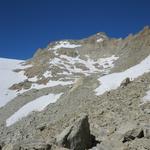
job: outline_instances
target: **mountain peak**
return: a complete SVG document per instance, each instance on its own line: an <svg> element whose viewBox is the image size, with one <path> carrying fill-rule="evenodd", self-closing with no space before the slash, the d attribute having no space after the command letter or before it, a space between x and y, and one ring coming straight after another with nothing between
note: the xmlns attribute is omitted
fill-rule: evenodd
<svg viewBox="0 0 150 150"><path fill-rule="evenodd" d="M139 33L139 34L144 35L146 35L150 33L150 25L149 27L148 25L144 27Z"/></svg>

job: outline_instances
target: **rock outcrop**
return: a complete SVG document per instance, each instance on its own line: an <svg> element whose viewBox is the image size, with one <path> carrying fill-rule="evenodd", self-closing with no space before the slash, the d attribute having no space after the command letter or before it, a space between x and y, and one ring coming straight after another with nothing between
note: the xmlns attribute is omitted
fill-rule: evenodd
<svg viewBox="0 0 150 150"><path fill-rule="evenodd" d="M127 78L123 80L120 86L123 87L127 86L131 81L130 78L127 77Z"/></svg>
<svg viewBox="0 0 150 150"><path fill-rule="evenodd" d="M128 142L135 139L136 138L143 138L144 136L143 130L140 128L136 128L134 129L129 131L123 135L122 143L123 141L123 143Z"/></svg>
<svg viewBox="0 0 150 150"><path fill-rule="evenodd" d="M57 136L56 141L56 142L59 146L74 150L82 150L90 148L92 145L92 140L90 132L90 128L88 120L88 116L86 115L82 115L75 123L64 130L61 134Z"/></svg>

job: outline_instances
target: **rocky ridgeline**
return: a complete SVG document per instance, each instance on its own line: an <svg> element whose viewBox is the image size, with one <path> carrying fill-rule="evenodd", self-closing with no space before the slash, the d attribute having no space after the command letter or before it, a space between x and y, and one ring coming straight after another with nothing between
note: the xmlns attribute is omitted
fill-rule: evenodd
<svg viewBox="0 0 150 150"><path fill-rule="evenodd" d="M10 91L16 91L18 95L12 100L8 102L5 106L0 108L0 150L59 150L63 149L84 150L88 149L95 150L150 150L150 101L143 103L143 98L150 87L150 73L148 72L133 80L132 78L127 77L123 80L118 88L113 90L107 91L101 95L96 95L95 90L100 84L98 79L112 73L123 71L138 64L150 54L150 27L145 27L142 31L137 34L129 36L123 39L109 38L106 34L101 32L87 38L79 40L65 40L53 42L43 49L38 49L32 59L26 61L24 65L29 65L29 67L13 70L17 73L23 72L26 79L9 87ZM57 94L63 93L57 102L50 104L42 111L34 111L9 126L5 123L7 119L25 105L43 96L51 94Z"/></svg>

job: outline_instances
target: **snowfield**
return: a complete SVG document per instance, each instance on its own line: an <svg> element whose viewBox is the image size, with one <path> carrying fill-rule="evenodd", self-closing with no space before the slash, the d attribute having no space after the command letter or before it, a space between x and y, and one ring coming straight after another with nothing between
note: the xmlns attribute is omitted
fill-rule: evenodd
<svg viewBox="0 0 150 150"><path fill-rule="evenodd" d="M68 41L59 41L61 42L57 42L57 43L54 47L49 49L50 50L56 50L62 48L74 48L81 47L81 45L72 44Z"/></svg>
<svg viewBox="0 0 150 150"><path fill-rule="evenodd" d="M145 73L150 72L150 54L149 56L145 58L142 62L124 71L125 72L114 73L107 75L104 76L99 78L100 85L99 87L95 89L96 95L101 95L107 91L114 90L112 89L117 89L120 85L123 80L128 77L131 79L134 79L144 74Z"/></svg>
<svg viewBox="0 0 150 150"><path fill-rule="evenodd" d="M51 103L55 103L60 97L63 93L59 93L61 94L51 94L40 97L28 103L21 108L6 120L6 125L7 127L10 126L24 117L25 117L31 113L31 112L36 111L41 111L47 106Z"/></svg>
<svg viewBox="0 0 150 150"><path fill-rule="evenodd" d="M17 96L17 92L15 91L9 90L9 89L14 83L18 83L24 81L26 78L26 76L24 76L24 72L22 71L18 73L13 71L13 70L18 69L23 69L27 67L31 67L29 66L24 66L20 64L25 62L21 60L17 60L2 58L0 58L0 107L4 106L4 105Z"/></svg>

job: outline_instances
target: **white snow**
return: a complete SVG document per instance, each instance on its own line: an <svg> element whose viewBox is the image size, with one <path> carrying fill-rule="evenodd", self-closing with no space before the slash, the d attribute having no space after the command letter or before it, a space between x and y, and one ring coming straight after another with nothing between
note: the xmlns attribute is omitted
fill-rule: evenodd
<svg viewBox="0 0 150 150"><path fill-rule="evenodd" d="M147 95L142 98L142 102L145 103L150 102L150 91L147 91L146 94Z"/></svg>
<svg viewBox="0 0 150 150"><path fill-rule="evenodd" d="M46 71L43 75L45 78L52 77L51 71Z"/></svg>
<svg viewBox="0 0 150 150"><path fill-rule="evenodd" d="M140 63L128 69L123 72L115 73L103 76L98 79L100 83L100 86L99 87L95 89L96 95L100 95L107 91L109 91L113 89L117 89L120 85L123 80L128 77L132 79L134 79L144 74L145 73L150 72L150 56L147 57Z"/></svg>
<svg viewBox="0 0 150 150"><path fill-rule="evenodd" d="M74 48L81 47L81 45L72 44L68 41L59 41L61 42L57 42L57 43L54 47L49 49L50 50L56 50L62 48Z"/></svg>
<svg viewBox="0 0 150 150"><path fill-rule="evenodd" d="M35 82L39 81L38 80L37 76L30 78L28 78L28 81Z"/></svg>
<svg viewBox="0 0 150 150"><path fill-rule="evenodd" d="M66 75L68 74L69 75L73 73L82 73L86 75L87 76L92 73L98 72L102 72L104 71L108 72L109 71L105 69L109 69L113 67L114 66L113 62L119 58L114 55L111 56L106 58L101 58L97 60L93 60L88 57L90 56L86 56L87 58L88 59L84 60L79 57L71 57L64 55L60 55L60 58L54 58L54 59L50 61L50 65L51 64L55 65L62 69L64 69L68 71L66 74ZM79 64L77 63L82 64L87 68L87 70L83 70L80 68L75 66L75 64ZM98 69L101 67L103 67L103 69ZM95 66L98 65L98 67Z"/></svg>
<svg viewBox="0 0 150 150"><path fill-rule="evenodd" d="M61 94L51 94L43 96L32 101L28 103L21 108L6 120L6 125L7 127L10 126L24 117L25 117L31 113L31 112L36 111L40 111L45 110L43 109L51 103L55 103L60 97L63 93L59 93Z"/></svg>
<svg viewBox="0 0 150 150"><path fill-rule="evenodd" d="M117 57L114 55L111 56L106 58L101 58L98 60L98 64L102 65L104 69L109 68L113 68L114 66L113 62L117 60L119 57Z"/></svg>
<svg viewBox="0 0 150 150"><path fill-rule="evenodd" d="M98 44L99 42L103 42L105 40L102 38L98 38L100 39L97 39Z"/></svg>
<svg viewBox="0 0 150 150"><path fill-rule="evenodd" d="M50 80L46 85L42 84L35 84L37 83L32 84L32 85L31 89L40 89L50 87L52 87L60 85L62 86L69 85L75 83L72 81L56 81Z"/></svg>
<svg viewBox="0 0 150 150"><path fill-rule="evenodd" d="M18 83L23 81L27 78L24 76L24 72L22 71L18 73L13 71L15 69L23 69L27 67L31 67L29 65L25 66L21 65L22 64L25 62L21 60L17 60L2 58L0 58L0 107L4 106L4 105L17 96L17 92L15 91L9 90L9 89L14 83Z"/></svg>

